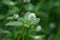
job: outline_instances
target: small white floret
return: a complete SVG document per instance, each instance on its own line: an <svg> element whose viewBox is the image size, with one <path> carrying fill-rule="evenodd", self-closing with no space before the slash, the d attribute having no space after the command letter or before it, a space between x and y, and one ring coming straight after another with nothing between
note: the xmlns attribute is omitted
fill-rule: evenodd
<svg viewBox="0 0 60 40"><path fill-rule="evenodd" d="M28 17L28 20L36 20L36 16L35 13L30 13Z"/></svg>

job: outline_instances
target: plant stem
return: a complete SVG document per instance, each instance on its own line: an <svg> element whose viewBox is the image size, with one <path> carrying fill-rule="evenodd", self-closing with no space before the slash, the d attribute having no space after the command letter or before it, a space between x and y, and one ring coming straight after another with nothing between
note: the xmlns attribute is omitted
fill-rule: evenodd
<svg viewBox="0 0 60 40"><path fill-rule="evenodd" d="M31 25L27 35L28 37L30 35L32 30ZM28 39L29 38L25 39L28 40Z"/></svg>
<svg viewBox="0 0 60 40"><path fill-rule="evenodd" d="M17 40L21 39L20 38L19 36Z"/></svg>
<svg viewBox="0 0 60 40"><path fill-rule="evenodd" d="M22 38L22 40L24 40L25 33L24 30L25 32L25 27L23 27Z"/></svg>
<svg viewBox="0 0 60 40"><path fill-rule="evenodd" d="M14 40L16 39L16 27L14 27Z"/></svg>

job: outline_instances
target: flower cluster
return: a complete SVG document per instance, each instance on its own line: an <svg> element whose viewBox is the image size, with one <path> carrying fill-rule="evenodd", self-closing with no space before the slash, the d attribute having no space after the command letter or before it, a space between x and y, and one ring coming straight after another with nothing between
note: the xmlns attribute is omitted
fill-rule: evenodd
<svg viewBox="0 0 60 40"><path fill-rule="evenodd" d="M36 16L35 13L30 13L28 16L28 20L36 20Z"/></svg>

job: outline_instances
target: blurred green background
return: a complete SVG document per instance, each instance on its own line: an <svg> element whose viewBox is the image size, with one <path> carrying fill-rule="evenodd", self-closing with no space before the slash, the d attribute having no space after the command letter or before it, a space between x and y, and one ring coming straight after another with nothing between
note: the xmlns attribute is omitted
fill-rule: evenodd
<svg viewBox="0 0 60 40"><path fill-rule="evenodd" d="M0 40L60 40L60 0L0 0ZM30 14L27 12L34 13L35 13L37 19L38 17L39 19L38 18L36 22L30 22L33 24L29 24L31 23L26 19L24 19L28 17L29 16L27 14ZM40 25L42 28L41 32L39 28L38 26L39 31L37 33L35 30L37 27L37 25ZM27 15L26 17L25 15L26 15Z"/></svg>

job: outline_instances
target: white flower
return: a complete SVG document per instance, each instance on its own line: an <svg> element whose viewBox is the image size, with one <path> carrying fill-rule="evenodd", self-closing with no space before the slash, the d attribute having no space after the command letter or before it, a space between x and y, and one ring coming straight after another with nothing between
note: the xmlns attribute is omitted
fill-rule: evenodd
<svg viewBox="0 0 60 40"><path fill-rule="evenodd" d="M35 13L30 13L28 17L28 20L36 20L36 16Z"/></svg>
<svg viewBox="0 0 60 40"><path fill-rule="evenodd" d="M41 24L40 26L39 24L36 28L36 32L38 32L42 30Z"/></svg>
<svg viewBox="0 0 60 40"><path fill-rule="evenodd" d="M18 14L14 14L14 18L16 19L20 17L19 16Z"/></svg>
<svg viewBox="0 0 60 40"><path fill-rule="evenodd" d="M29 3L31 1L29 0L23 0L24 3Z"/></svg>

